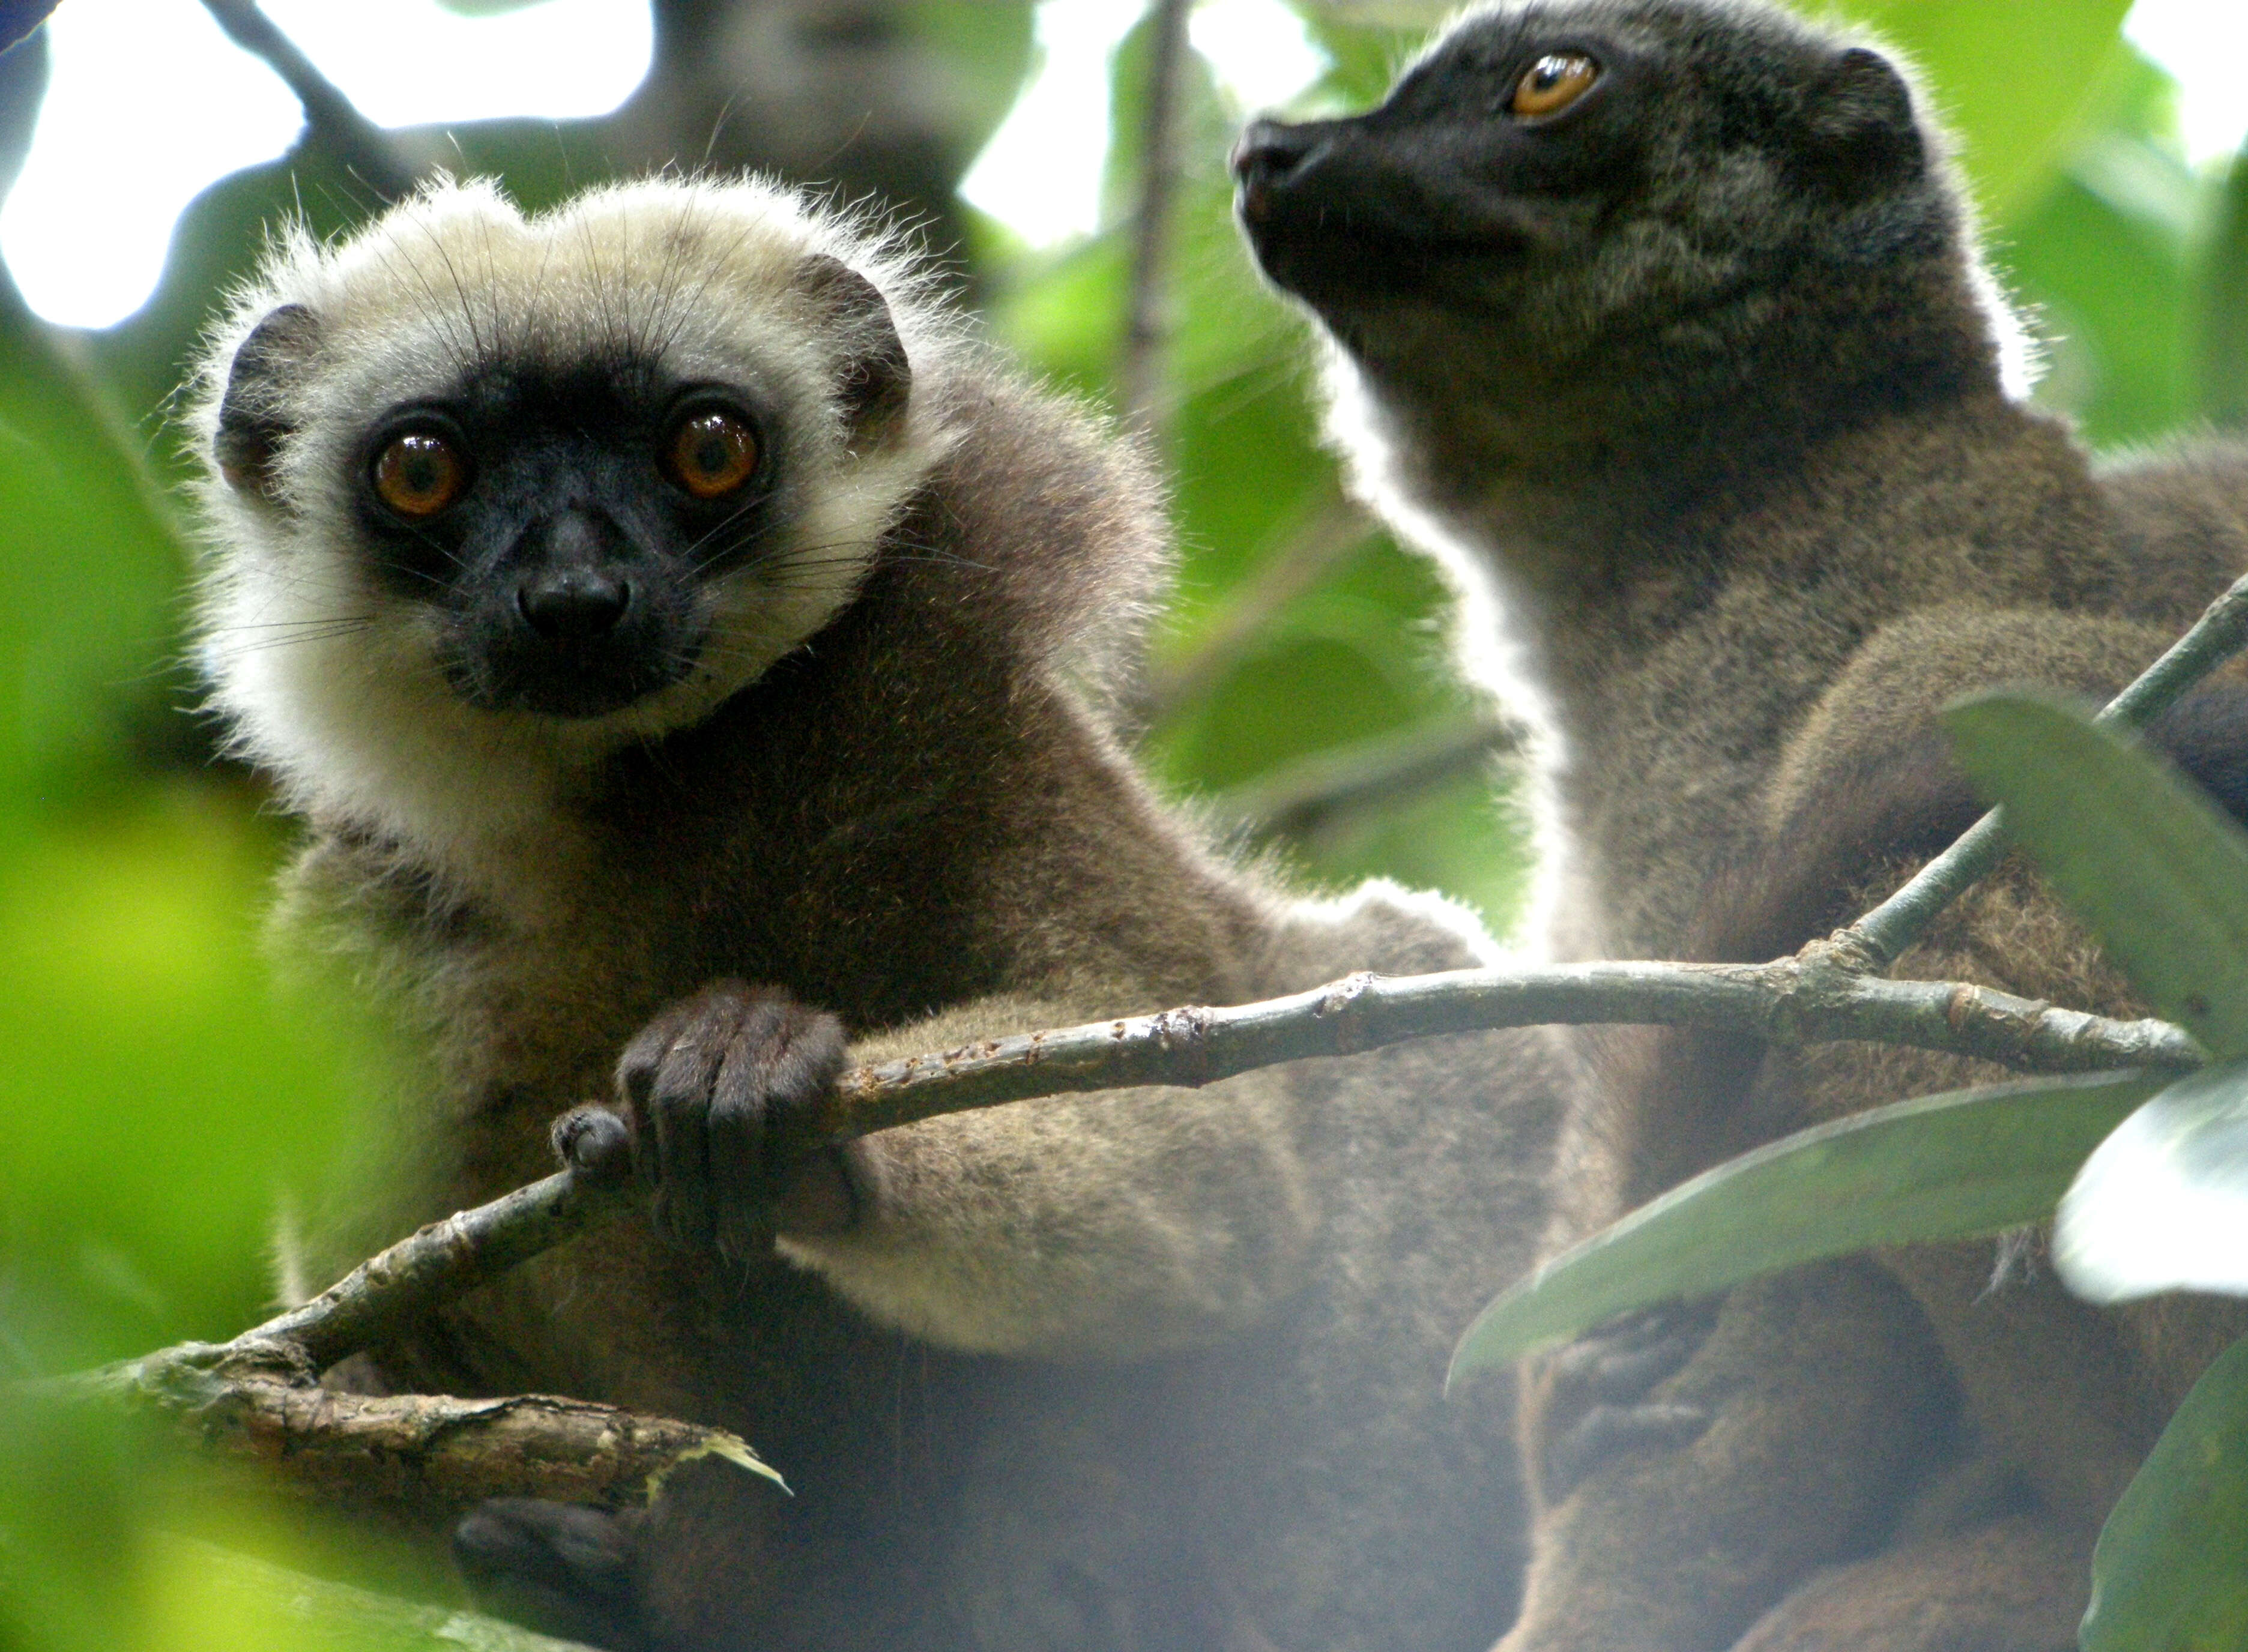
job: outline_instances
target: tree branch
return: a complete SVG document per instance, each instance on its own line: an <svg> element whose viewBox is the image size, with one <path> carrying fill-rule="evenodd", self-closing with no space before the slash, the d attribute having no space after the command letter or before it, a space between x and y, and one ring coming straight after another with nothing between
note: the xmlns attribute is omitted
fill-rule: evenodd
<svg viewBox="0 0 2248 1652"><path fill-rule="evenodd" d="M538 1395L477 1401L432 1395L364 1395L320 1387L319 1371L543 1250L633 1207L628 1189L562 1172L424 1228L360 1265L319 1297L223 1344L182 1344L95 1371L35 1386L36 1397L59 1403L108 1402L140 1415L208 1452L272 1466L283 1485L344 1501L463 1505L490 1496L520 1495L619 1505L643 1498L677 1464L714 1455L781 1483L744 1441L727 1431L581 1401Z"/></svg>
<svg viewBox="0 0 2248 1652"><path fill-rule="evenodd" d="M1175 662L1151 667L1141 710L1149 722L1158 722L1204 696L1238 663L1259 634L1287 605L1310 589L1348 554L1371 538L1374 527L1358 506L1329 488L1318 505L1295 525L1278 546L1257 558L1255 570L1208 627L1199 645Z"/></svg>
<svg viewBox="0 0 2248 1652"><path fill-rule="evenodd" d="M2190 1069L2202 1057L2186 1033L2162 1021L2114 1021L1964 984L1882 981L1811 953L1765 965L1625 963L1389 977L1362 974L1295 996L1232 1008L1191 1007L1006 1038L852 1070L824 1106L802 1119L795 1145L807 1149L953 1112L1068 1093L1150 1086L1196 1087L1282 1061L1344 1055L1425 1036L1546 1024L1683 1023L1758 1034L1782 1043L1863 1038L1964 1054L2032 1071L2073 1072L2125 1066ZM514 1265L634 1205L631 1189L563 1172L425 1228L360 1266L319 1297L223 1345L184 1345L65 1382L71 1395L118 1399L169 1417L209 1446L277 1462L317 1486L391 1481L393 1492L458 1498L508 1492L619 1499L684 1453L748 1457L747 1447L720 1432L538 1395L505 1402L345 1395L313 1387L314 1374Z"/></svg>
<svg viewBox="0 0 2248 1652"><path fill-rule="evenodd" d="M1997 866L2007 849L2002 811L1994 809L1887 899L1831 939L1855 968L1884 970L1913 944L1950 902ZM2102 709L2095 720L2105 726L2141 728L2181 699L2199 681L2248 644L2248 576L2244 576L2211 604L2194 627Z"/></svg>
<svg viewBox="0 0 2248 1652"><path fill-rule="evenodd" d="M1808 949L1804 956L1761 965L1623 963L1388 977L1363 974L1288 997L1230 1008L1189 1007L1004 1038L853 1070L799 1126L796 1144L805 1150L949 1113L1067 1093L1150 1086L1196 1087L1281 1061L1343 1055L1426 1036L1546 1024L1686 1023L1760 1035L1782 1043L1863 1038L1958 1053L2033 1071L2071 1072L2126 1066L2190 1069L2202 1055L2183 1032L2162 1021L2115 1021L1963 984L1885 981ZM67 1398L106 1398L165 1418L208 1449L274 1463L311 1490L454 1500L507 1493L625 1501L683 1457L716 1453L765 1473L743 1442L720 1431L543 1395L481 1402L421 1396L361 1397L318 1388L315 1374L543 1250L635 1207L632 1189L565 1171L427 1227L363 1264L319 1297L222 1345L185 1345L48 1386Z"/></svg>
<svg viewBox="0 0 2248 1652"><path fill-rule="evenodd" d="M1120 375L1126 417L1134 426L1154 434L1161 428L1164 395L1164 351L1169 331L1166 282L1172 202L1180 174L1178 103L1191 0L1156 0L1149 13L1150 51L1141 136L1140 195L1134 222L1127 319Z"/></svg>
<svg viewBox="0 0 2248 1652"><path fill-rule="evenodd" d="M694 1458L717 1455L779 1483L744 1442L726 1431L573 1399L537 1395L476 1400L422 1395L370 1396L323 1388L293 1347L239 1340L225 1345L184 1345L82 1377L44 1385L38 1397L63 1402L106 1402L142 1416L202 1451L274 1470L273 1483L303 1494L345 1504L458 1507L493 1496L515 1495L618 1505L640 1502L675 1466Z"/></svg>
<svg viewBox="0 0 2248 1652"><path fill-rule="evenodd" d="M1059 1094L1153 1086L1195 1087L1282 1061L1351 1054L1405 1039L1537 1024L1687 1024L1756 1035L1782 1044L1862 1039L1953 1053L2035 1072L2194 1068L2204 1056L2183 1030L2158 1020L2118 1021L1964 983L1888 980L1874 973L1980 872L1995 830L1988 818L1895 895L1852 926L1789 958L1762 964L1613 963L1388 977L1363 974L1287 997L1229 1008L1191 1007L1022 1035L852 1070L821 1106L795 1121L793 1146L805 1151L949 1113ZM621 1500L684 1457L716 1453L767 1473L740 1441L721 1432L539 1395L491 1402L344 1395L316 1388L316 1373L521 1261L632 1206L627 1188L565 1171L426 1228L358 1267L320 1296L223 1345L186 1345L48 1387L68 1396L119 1399L168 1419L206 1445L287 1465L310 1484L362 1491L389 1476L391 1491L460 1498L511 1491ZM2101 714L2108 723L2143 723L2248 641L2248 577Z"/></svg>
<svg viewBox="0 0 2248 1652"><path fill-rule="evenodd" d="M439 1304L474 1288L535 1255L631 1207L629 1189L559 1174L516 1190L495 1201L428 1225L358 1267L312 1300L245 1333L228 1347L283 1344L300 1349L315 1371L382 1341Z"/></svg>
<svg viewBox="0 0 2248 1652"><path fill-rule="evenodd" d="M1683 1024L1757 1034L1783 1044L1866 1039L1974 1057L2027 1071L2073 1072L2134 1066L2190 1070L2203 1054L2184 1032L2163 1021L2117 1021L1961 983L1880 980L1823 957L1806 956L1758 965L1618 962L1524 970L1477 970L1391 978L1364 973L1302 994L1231 1008L1194 1007L998 1039L941 1054L917 1056L846 1073L827 1103L804 1118L802 1144L808 1148L960 1110L1071 1093L1151 1086L1196 1087L1282 1061L1345 1055L1422 1037L1539 1025Z"/></svg>
<svg viewBox="0 0 2248 1652"><path fill-rule="evenodd" d="M206 8L234 44L265 62L298 99L304 113L308 136L336 158L387 205L401 198L414 188L417 171L387 134L362 114L348 99L260 9L256 0L202 0Z"/></svg>
<svg viewBox="0 0 2248 1652"><path fill-rule="evenodd" d="M1306 835L1333 818L1369 805L1393 805L1404 795L1450 778L1519 744L1518 726L1485 714L1470 713L1315 753L1284 765L1210 799L1212 810L1261 835Z"/></svg>

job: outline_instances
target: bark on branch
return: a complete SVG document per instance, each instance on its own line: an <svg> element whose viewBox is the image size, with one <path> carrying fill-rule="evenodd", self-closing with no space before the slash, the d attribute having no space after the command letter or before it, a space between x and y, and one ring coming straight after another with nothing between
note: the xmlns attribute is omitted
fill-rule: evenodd
<svg viewBox="0 0 2248 1652"><path fill-rule="evenodd" d="M367 119L260 8L256 0L203 0L206 8L236 45L263 60L299 99L311 141L325 147L386 204L402 199L415 183L416 170L385 131Z"/></svg>
<svg viewBox="0 0 2248 1652"><path fill-rule="evenodd" d="M716 1454L778 1481L740 1439L724 1431L564 1397L534 1395L476 1400L422 1395L371 1396L321 1388L293 1351L227 1343L169 1348L50 1393L60 1399L102 1398L143 1415L200 1450L278 1469L273 1484L340 1504L457 1506L503 1493L611 1505L639 1501L680 1462Z"/></svg>
<svg viewBox="0 0 2248 1652"><path fill-rule="evenodd" d="M1140 193L1133 225L1127 315L1120 379L1127 421L1140 429L1159 435L1165 420L1164 352L1168 341L1167 281L1170 219L1181 168L1178 109L1190 6L1188 0L1155 0L1148 13L1149 58L1141 134Z"/></svg>
<svg viewBox="0 0 2248 1652"><path fill-rule="evenodd" d="M1761 965L1621 963L1390 977L1363 974L1291 997L1230 1008L1190 1007L1005 1038L853 1070L803 1128L805 1149L953 1112L1070 1093L1142 1086L1196 1087L1281 1061L1345 1055L1424 1036L1546 1024L1685 1023L1757 1033L1782 1043L1872 1038L2047 1072L2197 1066L2202 1054L2183 1031L2164 1022L2112 1020L1963 984L1881 980L1807 949L1806 956ZM274 1463L302 1487L332 1494L459 1501L506 1493L616 1503L633 1499L682 1458L715 1453L765 1472L742 1441L719 1431L545 1395L477 1402L426 1396L360 1397L319 1388L316 1373L554 1244L635 1208L632 1189L563 1172L425 1228L360 1266L319 1297L222 1345L182 1345L54 1386L70 1397L113 1399L166 1419L209 1449Z"/></svg>

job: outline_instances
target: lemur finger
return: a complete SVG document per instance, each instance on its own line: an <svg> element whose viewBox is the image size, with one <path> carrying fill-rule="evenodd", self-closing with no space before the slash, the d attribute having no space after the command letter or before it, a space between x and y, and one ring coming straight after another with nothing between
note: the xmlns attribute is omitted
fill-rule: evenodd
<svg viewBox="0 0 2248 1652"><path fill-rule="evenodd" d="M1547 1499L1558 1502L1592 1474L1615 1458L1638 1452L1674 1448L1696 1439L1710 1425L1712 1413L1700 1406L1653 1402L1635 1406L1595 1405L1572 1426L1552 1439L1546 1448L1543 1487Z"/></svg>

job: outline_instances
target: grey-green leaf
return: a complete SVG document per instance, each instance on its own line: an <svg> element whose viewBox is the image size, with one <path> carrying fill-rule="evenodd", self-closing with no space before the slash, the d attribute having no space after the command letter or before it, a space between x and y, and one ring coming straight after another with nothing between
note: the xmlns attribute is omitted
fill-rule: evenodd
<svg viewBox="0 0 2248 1652"><path fill-rule="evenodd" d="M2248 836L2156 756L2068 707L2021 693L1993 693L1962 702L1943 715L1961 763L1976 782L2005 806L2006 826L2159 1014L2183 1025L2219 1059L2248 1053Z"/></svg>
<svg viewBox="0 0 2248 1652"><path fill-rule="evenodd" d="M2082 1652L2233 1652L2248 1641L2248 1340L2231 1346L2200 1379L2112 1511L2094 1548L2092 1601L2079 1634Z"/></svg>
<svg viewBox="0 0 2248 1652"><path fill-rule="evenodd" d="M199 1539L163 1535L150 1540L144 1563L157 1574L149 1584L175 1619L162 1627L179 1635L178 1644L287 1646L305 1652L594 1652L580 1642L559 1640L469 1611L416 1602L298 1572Z"/></svg>
<svg viewBox="0 0 2248 1652"><path fill-rule="evenodd" d="M2093 1153L2060 1202L2055 1231L2054 1262L2061 1278L2078 1294L2100 1302L2119 1301L2175 1288L2248 1295L2248 1061L2235 1061L2193 1073L2169 1085L2131 1115Z"/></svg>
<svg viewBox="0 0 2248 1652"><path fill-rule="evenodd" d="M2046 1218L2087 1155L2132 1109L2163 1086L2160 1076L2106 1074L2022 1082L1916 1099L1816 1127L1752 1151L1687 1182L1549 1263L1487 1306L1455 1351L1450 1377L1511 1362L1560 1342L1632 1307L1717 1291L1758 1274L1889 1243L1978 1237Z"/></svg>

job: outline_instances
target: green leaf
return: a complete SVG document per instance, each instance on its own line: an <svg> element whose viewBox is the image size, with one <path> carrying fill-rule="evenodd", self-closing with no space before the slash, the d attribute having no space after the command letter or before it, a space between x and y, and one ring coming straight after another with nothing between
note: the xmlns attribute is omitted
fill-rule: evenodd
<svg viewBox="0 0 2248 1652"><path fill-rule="evenodd" d="M2176 1288L2248 1295L2248 1062L2237 1061L2189 1075L2168 1086L2126 1120L2089 1157L2060 1204L2054 1245L2055 1269L2072 1291L2094 1301L2114 1302Z"/></svg>
<svg viewBox="0 0 2248 1652"><path fill-rule="evenodd" d="M2248 423L2248 148L2231 161L2202 257L2198 349L2199 389L2203 412L2213 422L2231 427Z"/></svg>
<svg viewBox="0 0 2248 1652"><path fill-rule="evenodd" d="M2121 1120L2164 1083L2160 1077L2108 1074L2018 1083L1916 1099L1818 1126L1746 1154L1683 1183L1547 1264L1487 1306L1454 1352L1450 1376L1507 1363L1559 1343L1634 1306L1710 1293L1763 1273L1886 1244L1972 1237L2045 1219L2087 1155Z"/></svg>
<svg viewBox="0 0 2248 1652"><path fill-rule="evenodd" d="M157 1632L140 1642L146 1646L225 1646L251 1652L593 1652L579 1642L559 1640L469 1611L423 1604L320 1578L201 1540L160 1536L150 1543L145 1591Z"/></svg>
<svg viewBox="0 0 2248 1652"><path fill-rule="evenodd" d="M2044 366L2035 393L2039 404L2066 413L2094 449L2153 439L2197 414L2186 315L2193 279L2201 187L2173 138L2176 95L2174 82L2153 64L2136 59L2118 79L2119 96L2108 120L2076 141L2065 175L2033 209L2012 216L2003 242L1990 251L2040 340Z"/></svg>
<svg viewBox="0 0 2248 1652"><path fill-rule="evenodd" d="M2093 1596L2079 1635L2082 1652L2233 1652L2248 1640L2248 1339L2230 1347L2198 1381L2113 1511L2093 1554Z"/></svg>
<svg viewBox="0 0 2248 1652"><path fill-rule="evenodd" d="M2100 108L2131 56L2119 32L2131 0L1984 0L1970 6L1957 0L1841 0L1842 15L1866 24L1907 54L1924 72L1943 119L1959 139L1961 161L1983 206L2003 216L2032 204L2055 177L2071 141ZM1799 0L1799 8L1816 16L1832 16L1830 5Z"/></svg>
<svg viewBox="0 0 2248 1652"><path fill-rule="evenodd" d="M1943 716L1962 765L1984 792L2006 807L2006 826L2158 1013L2184 1026L2218 1059L2248 1053L2248 837L2160 758L2069 707L2022 693L1997 692L1964 700Z"/></svg>

